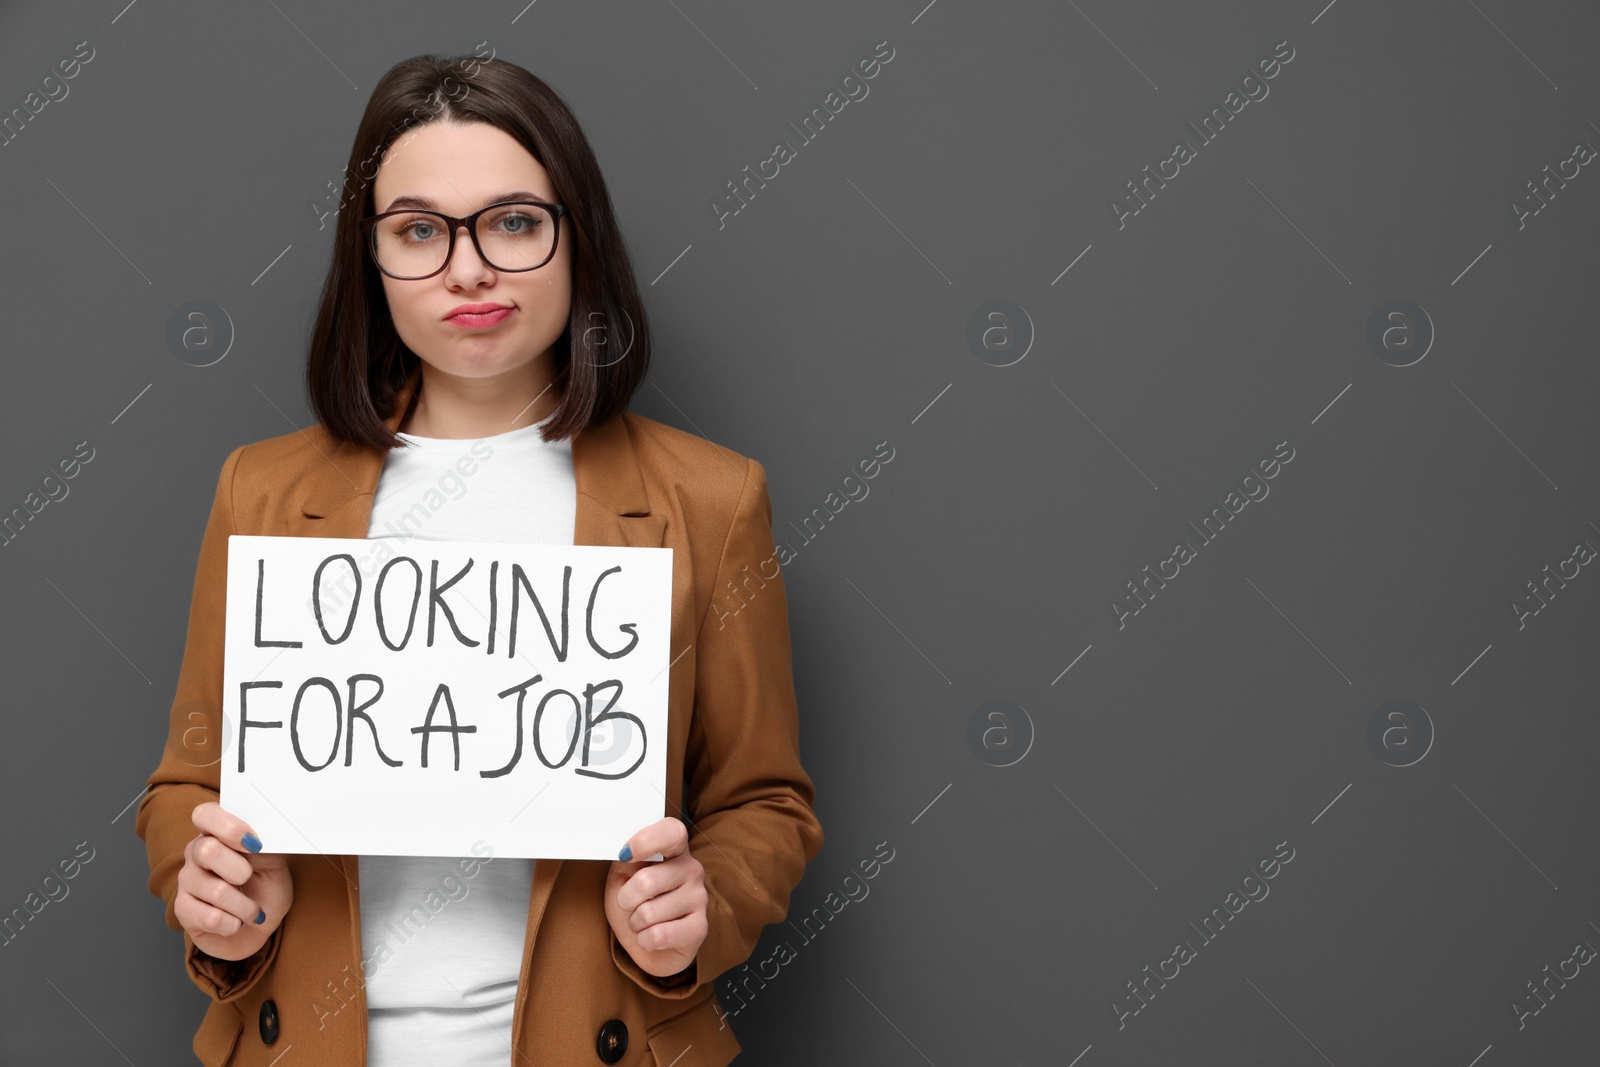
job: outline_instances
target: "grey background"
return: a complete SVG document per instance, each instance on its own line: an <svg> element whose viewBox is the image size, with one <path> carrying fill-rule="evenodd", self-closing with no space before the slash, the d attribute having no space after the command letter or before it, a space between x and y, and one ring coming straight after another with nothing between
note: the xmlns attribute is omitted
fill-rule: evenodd
<svg viewBox="0 0 1600 1067"><path fill-rule="evenodd" d="M1581 140L1600 146L1596 4L1497 0L1175 3L567 3L324 5L292 0L243 5L7 3L0 13L0 113L9 113L84 39L96 56L0 155L6 205L1 513L86 439L96 456L0 555L6 724L1 912L10 912L82 840L96 856L0 955L0 1062L184 1062L204 1004L185 977L129 813L163 745L197 552L218 469L232 447L310 423L299 380L332 229L316 225L375 79L400 57L490 46L563 92L598 150L653 316L657 360L633 408L759 458L770 474L776 535L798 546L786 568L805 752L828 842L795 892L791 919L810 912L885 841L896 856L813 942L769 927L752 962L789 940L797 955L732 1021L751 1064L1560 1064L1592 1059L1600 984L1589 965L1520 1029L1513 1003L1584 940L1599 947L1595 687L1600 581L1587 566L1520 630L1512 603L1582 539L1599 546L1593 329L1600 180L1591 164L1520 230L1511 205ZM1121 629L1108 604L1285 440L1296 450L1269 488ZM886 39L895 58L720 231L708 204ZM1109 205L1284 40L1296 56L1121 230ZM194 298L224 307L236 333L226 358L202 370L177 359L164 338L169 313ZM1423 307L1437 333L1425 359L1395 368L1366 344L1368 317L1396 298ZM966 343L971 317L991 299L1023 309L1027 356L1002 368ZM1280 841L1296 855L1213 943L1190 931ZM896 456L808 545L790 532L885 440ZM1185 939L1198 957L1119 1028L1117 998ZM1433 735L1422 759L1420 718L1389 748L1368 744L1368 720L1390 699L1423 707ZM987 743L968 744L972 716L991 699L1025 708Z"/></svg>

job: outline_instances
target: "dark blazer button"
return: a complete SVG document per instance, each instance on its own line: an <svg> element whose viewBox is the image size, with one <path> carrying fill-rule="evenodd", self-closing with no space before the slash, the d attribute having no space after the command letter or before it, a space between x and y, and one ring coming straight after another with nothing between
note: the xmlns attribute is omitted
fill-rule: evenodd
<svg viewBox="0 0 1600 1067"><path fill-rule="evenodd" d="M261 1039L265 1044L270 1045L276 1041L279 1035L279 1021L278 1012L274 1001L269 998L262 1002L259 1012L259 1028Z"/></svg>
<svg viewBox="0 0 1600 1067"><path fill-rule="evenodd" d="M597 1055L606 1064L618 1063L626 1051L628 1043L628 1031L626 1026L621 1020L613 1018L606 1021L601 1027L597 1036Z"/></svg>

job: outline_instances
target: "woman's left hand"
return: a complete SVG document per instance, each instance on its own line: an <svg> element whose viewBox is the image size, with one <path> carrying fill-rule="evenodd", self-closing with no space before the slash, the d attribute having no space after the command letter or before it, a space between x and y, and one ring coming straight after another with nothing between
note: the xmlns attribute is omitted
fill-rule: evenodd
<svg viewBox="0 0 1600 1067"><path fill-rule="evenodd" d="M638 831L626 844L624 853L632 858L612 862L605 888L605 913L618 941L642 970L656 977L668 977L686 969L693 961L708 932L703 865L689 852L686 824L674 817L666 817ZM659 862L645 859L657 852L665 858Z"/></svg>

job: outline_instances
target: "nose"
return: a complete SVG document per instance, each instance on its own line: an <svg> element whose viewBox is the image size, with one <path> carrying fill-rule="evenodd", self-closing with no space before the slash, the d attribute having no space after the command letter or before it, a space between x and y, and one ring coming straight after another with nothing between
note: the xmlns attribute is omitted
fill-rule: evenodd
<svg viewBox="0 0 1600 1067"><path fill-rule="evenodd" d="M478 254L471 234L463 224L457 230L453 252L444 272L446 283L466 288L475 288L494 275L494 270Z"/></svg>

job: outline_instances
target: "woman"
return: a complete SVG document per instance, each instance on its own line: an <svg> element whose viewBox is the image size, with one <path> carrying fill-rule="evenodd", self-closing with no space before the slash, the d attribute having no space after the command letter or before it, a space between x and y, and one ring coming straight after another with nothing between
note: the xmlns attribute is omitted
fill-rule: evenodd
<svg viewBox="0 0 1600 1067"><path fill-rule="evenodd" d="M595 157L568 106L537 77L506 61L422 56L397 64L375 87L351 152L332 260L310 346L307 380L318 426L234 449L223 465L202 545L167 747L138 809L136 831L149 847L151 891L165 902L167 924L183 932L187 974L212 1001L192 1045L203 1064L271 1064L293 1047L296 1062L324 1065L628 1063L718 1067L740 1051L715 996L714 979L748 958L764 926L785 917L790 892L823 842L811 781L800 764L785 595L776 562L765 473L759 462L626 410L649 361L645 314ZM621 843L618 861L279 854L219 803L227 539L230 534L371 538L377 563L409 537L673 548L666 814ZM436 510L415 507L417 491L459 471L468 446L482 460L469 491ZM377 942L407 913L428 919L414 941L382 953ZM467 890L435 915L414 905L447 877Z"/></svg>

